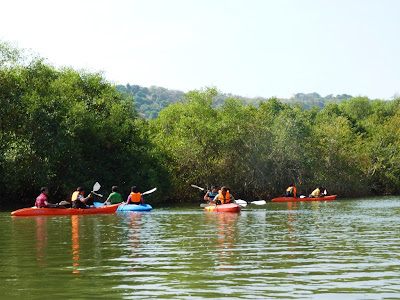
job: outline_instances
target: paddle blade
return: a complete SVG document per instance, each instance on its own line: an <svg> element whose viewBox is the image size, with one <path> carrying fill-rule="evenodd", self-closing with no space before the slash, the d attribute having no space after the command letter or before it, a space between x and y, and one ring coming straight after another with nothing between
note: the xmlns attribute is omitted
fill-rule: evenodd
<svg viewBox="0 0 400 300"><path fill-rule="evenodd" d="M258 201L254 201L250 202L251 204L260 205L265 205L266 203L266 201L264 200L256 200Z"/></svg>
<svg viewBox="0 0 400 300"><path fill-rule="evenodd" d="M149 194L154 192L154 190L155 192L157 188L154 188L150 190L143 193L141 194L144 195Z"/></svg>
<svg viewBox="0 0 400 300"><path fill-rule="evenodd" d="M93 191L96 192L101 188L101 185L97 182L96 182L93 187Z"/></svg>
<svg viewBox="0 0 400 300"><path fill-rule="evenodd" d="M237 199L236 201L235 199L235 203L241 205L247 205L247 202L246 201L241 199Z"/></svg>
<svg viewBox="0 0 400 300"><path fill-rule="evenodd" d="M203 191L206 189L203 188L192 184L191 186L195 188L197 188Z"/></svg>

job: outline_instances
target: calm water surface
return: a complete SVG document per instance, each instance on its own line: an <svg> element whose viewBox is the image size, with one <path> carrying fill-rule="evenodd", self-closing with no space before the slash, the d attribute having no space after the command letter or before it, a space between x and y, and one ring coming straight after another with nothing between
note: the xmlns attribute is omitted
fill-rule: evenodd
<svg viewBox="0 0 400 300"><path fill-rule="evenodd" d="M263 206L250 205L240 213L207 213L197 206L174 208L159 208L149 212L125 212L109 215L45 217L11 217L8 211L0 213L0 299L202 299L206 298L243 299L400 299L400 197L390 197L310 203L269 203Z"/></svg>

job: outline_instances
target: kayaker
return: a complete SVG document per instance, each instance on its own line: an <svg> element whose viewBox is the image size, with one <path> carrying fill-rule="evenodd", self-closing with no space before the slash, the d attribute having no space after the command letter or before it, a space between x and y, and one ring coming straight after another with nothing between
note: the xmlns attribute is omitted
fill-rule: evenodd
<svg viewBox="0 0 400 300"><path fill-rule="evenodd" d="M127 203L125 204L143 204L143 197L140 192L137 191L137 187L136 186L132 186L131 188L131 192L127 199Z"/></svg>
<svg viewBox="0 0 400 300"><path fill-rule="evenodd" d="M297 192L296 188L293 184L289 186L286 190L286 197L297 197Z"/></svg>
<svg viewBox="0 0 400 300"><path fill-rule="evenodd" d="M212 187L211 185L211 190L207 191L206 195L204 196L204 200L207 201L211 202L218 194L218 187L213 185Z"/></svg>
<svg viewBox="0 0 400 300"><path fill-rule="evenodd" d="M36 207L41 208L57 208L58 206L58 204L52 204L48 202L48 188L46 187L42 187L40 190L40 195L36 198L35 205Z"/></svg>
<svg viewBox="0 0 400 300"><path fill-rule="evenodd" d="M86 205L87 201L90 199L92 194L90 193L85 199L84 194L84 188L82 187L78 187L76 191L72 194L71 200L72 204L72 208L81 208L83 209L88 208Z"/></svg>
<svg viewBox="0 0 400 300"><path fill-rule="evenodd" d="M310 197L316 198L317 197L322 197L325 195L321 193L322 188L321 187L317 187L309 196Z"/></svg>
<svg viewBox="0 0 400 300"><path fill-rule="evenodd" d="M118 193L118 188L117 186L113 186L112 188L112 192L108 197L106 201L105 201L103 205L105 205L121 203L123 202L122 197L120 193Z"/></svg>
<svg viewBox="0 0 400 300"><path fill-rule="evenodd" d="M231 195L230 194L228 188L224 186L218 191L218 195L216 196L215 197L212 202L216 204L224 204L234 202L235 198Z"/></svg>

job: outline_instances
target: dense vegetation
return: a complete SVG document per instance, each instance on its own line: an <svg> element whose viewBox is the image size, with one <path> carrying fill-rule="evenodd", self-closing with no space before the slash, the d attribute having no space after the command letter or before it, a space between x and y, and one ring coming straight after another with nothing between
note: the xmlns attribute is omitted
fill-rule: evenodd
<svg viewBox="0 0 400 300"><path fill-rule="evenodd" d="M52 199L65 199L79 186L84 186L88 191L97 180L110 191L111 185L120 185L125 195L129 190L131 185L136 184L142 191L157 186L160 193L164 192L168 193L168 172L163 166L162 155L146 136L146 122L138 118L137 113L131 102L115 91L115 87L103 79L100 74L92 74L67 68L58 70L35 56L21 56L21 52L3 42L0 49L0 190L1 204L9 206L12 201L31 203L41 186L49 186Z"/></svg>
<svg viewBox="0 0 400 300"><path fill-rule="evenodd" d="M143 191L156 186L158 195L154 199L173 201L199 200L200 193L192 188L190 184L208 187L213 184L229 186L235 196L247 199L268 199L282 194L288 184L295 184L301 193L307 194L319 184L342 197L378 194L399 194L400 187L400 99L385 101L342 95L323 103L309 103L304 106L290 102L285 103L275 98L250 102L238 97L224 98L213 88L181 94L175 91L163 100L170 99L169 106L161 102L165 89L153 87L146 90L136 85L122 90L105 81L102 75L67 68L57 69L35 56L28 56L6 43L0 43L0 203L5 206L15 201L19 207L31 205L41 186L50 186L51 199L66 199L79 184L89 188L98 180L106 190L99 191L107 194L112 185L119 185L126 196L131 185L135 184ZM147 99L166 107L145 119L137 113L139 99ZM296 96L304 98L302 93Z"/></svg>
<svg viewBox="0 0 400 300"><path fill-rule="evenodd" d="M120 85L117 86L117 90L125 95L126 98L133 102L134 105L139 114L147 119L155 119L162 110L171 104L181 102L184 97L184 93L176 90L170 90L165 88L152 86L150 88L127 84L126 86ZM306 94L302 93L298 93L289 99L279 98L279 101L283 103L288 103L292 105L299 104L305 109L309 109L313 107L318 107L322 109L329 103L339 103L343 100L354 98L351 96L346 94L334 96L330 95L323 97L317 93L310 93ZM232 98L243 101L243 103L251 104L257 106L261 102L266 102L268 99L261 97L252 98L229 94L219 92L213 96L213 107L221 107L227 100Z"/></svg>

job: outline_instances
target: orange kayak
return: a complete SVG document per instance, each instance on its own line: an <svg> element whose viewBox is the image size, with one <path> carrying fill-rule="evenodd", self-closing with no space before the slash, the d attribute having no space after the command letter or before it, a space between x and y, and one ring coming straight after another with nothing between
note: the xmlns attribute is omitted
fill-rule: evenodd
<svg viewBox="0 0 400 300"><path fill-rule="evenodd" d="M270 201L273 202L291 202L310 201L326 201L333 200L338 196L336 195L329 195L331 196L317 197L316 198L310 197L301 198L299 197L282 197L274 198Z"/></svg>
<svg viewBox="0 0 400 300"><path fill-rule="evenodd" d="M21 209L11 212L11 215L16 216L42 216L44 215L49 216L72 215L100 214L105 214L112 213L116 212L117 208L118 208L119 204L113 204L115 205L110 205L102 207L94 208L81 209L73 208L64 208L66 209L58 208L40 208L34 207Z"/></svg>
<svg viewBox="0 0 400 300"><path fill-rule="evenodd" d="M207 206L205 207L205 211L214 212L240 212L241 210L241 206L235 203L226 203L228 204L213 205Z"/></svg>

